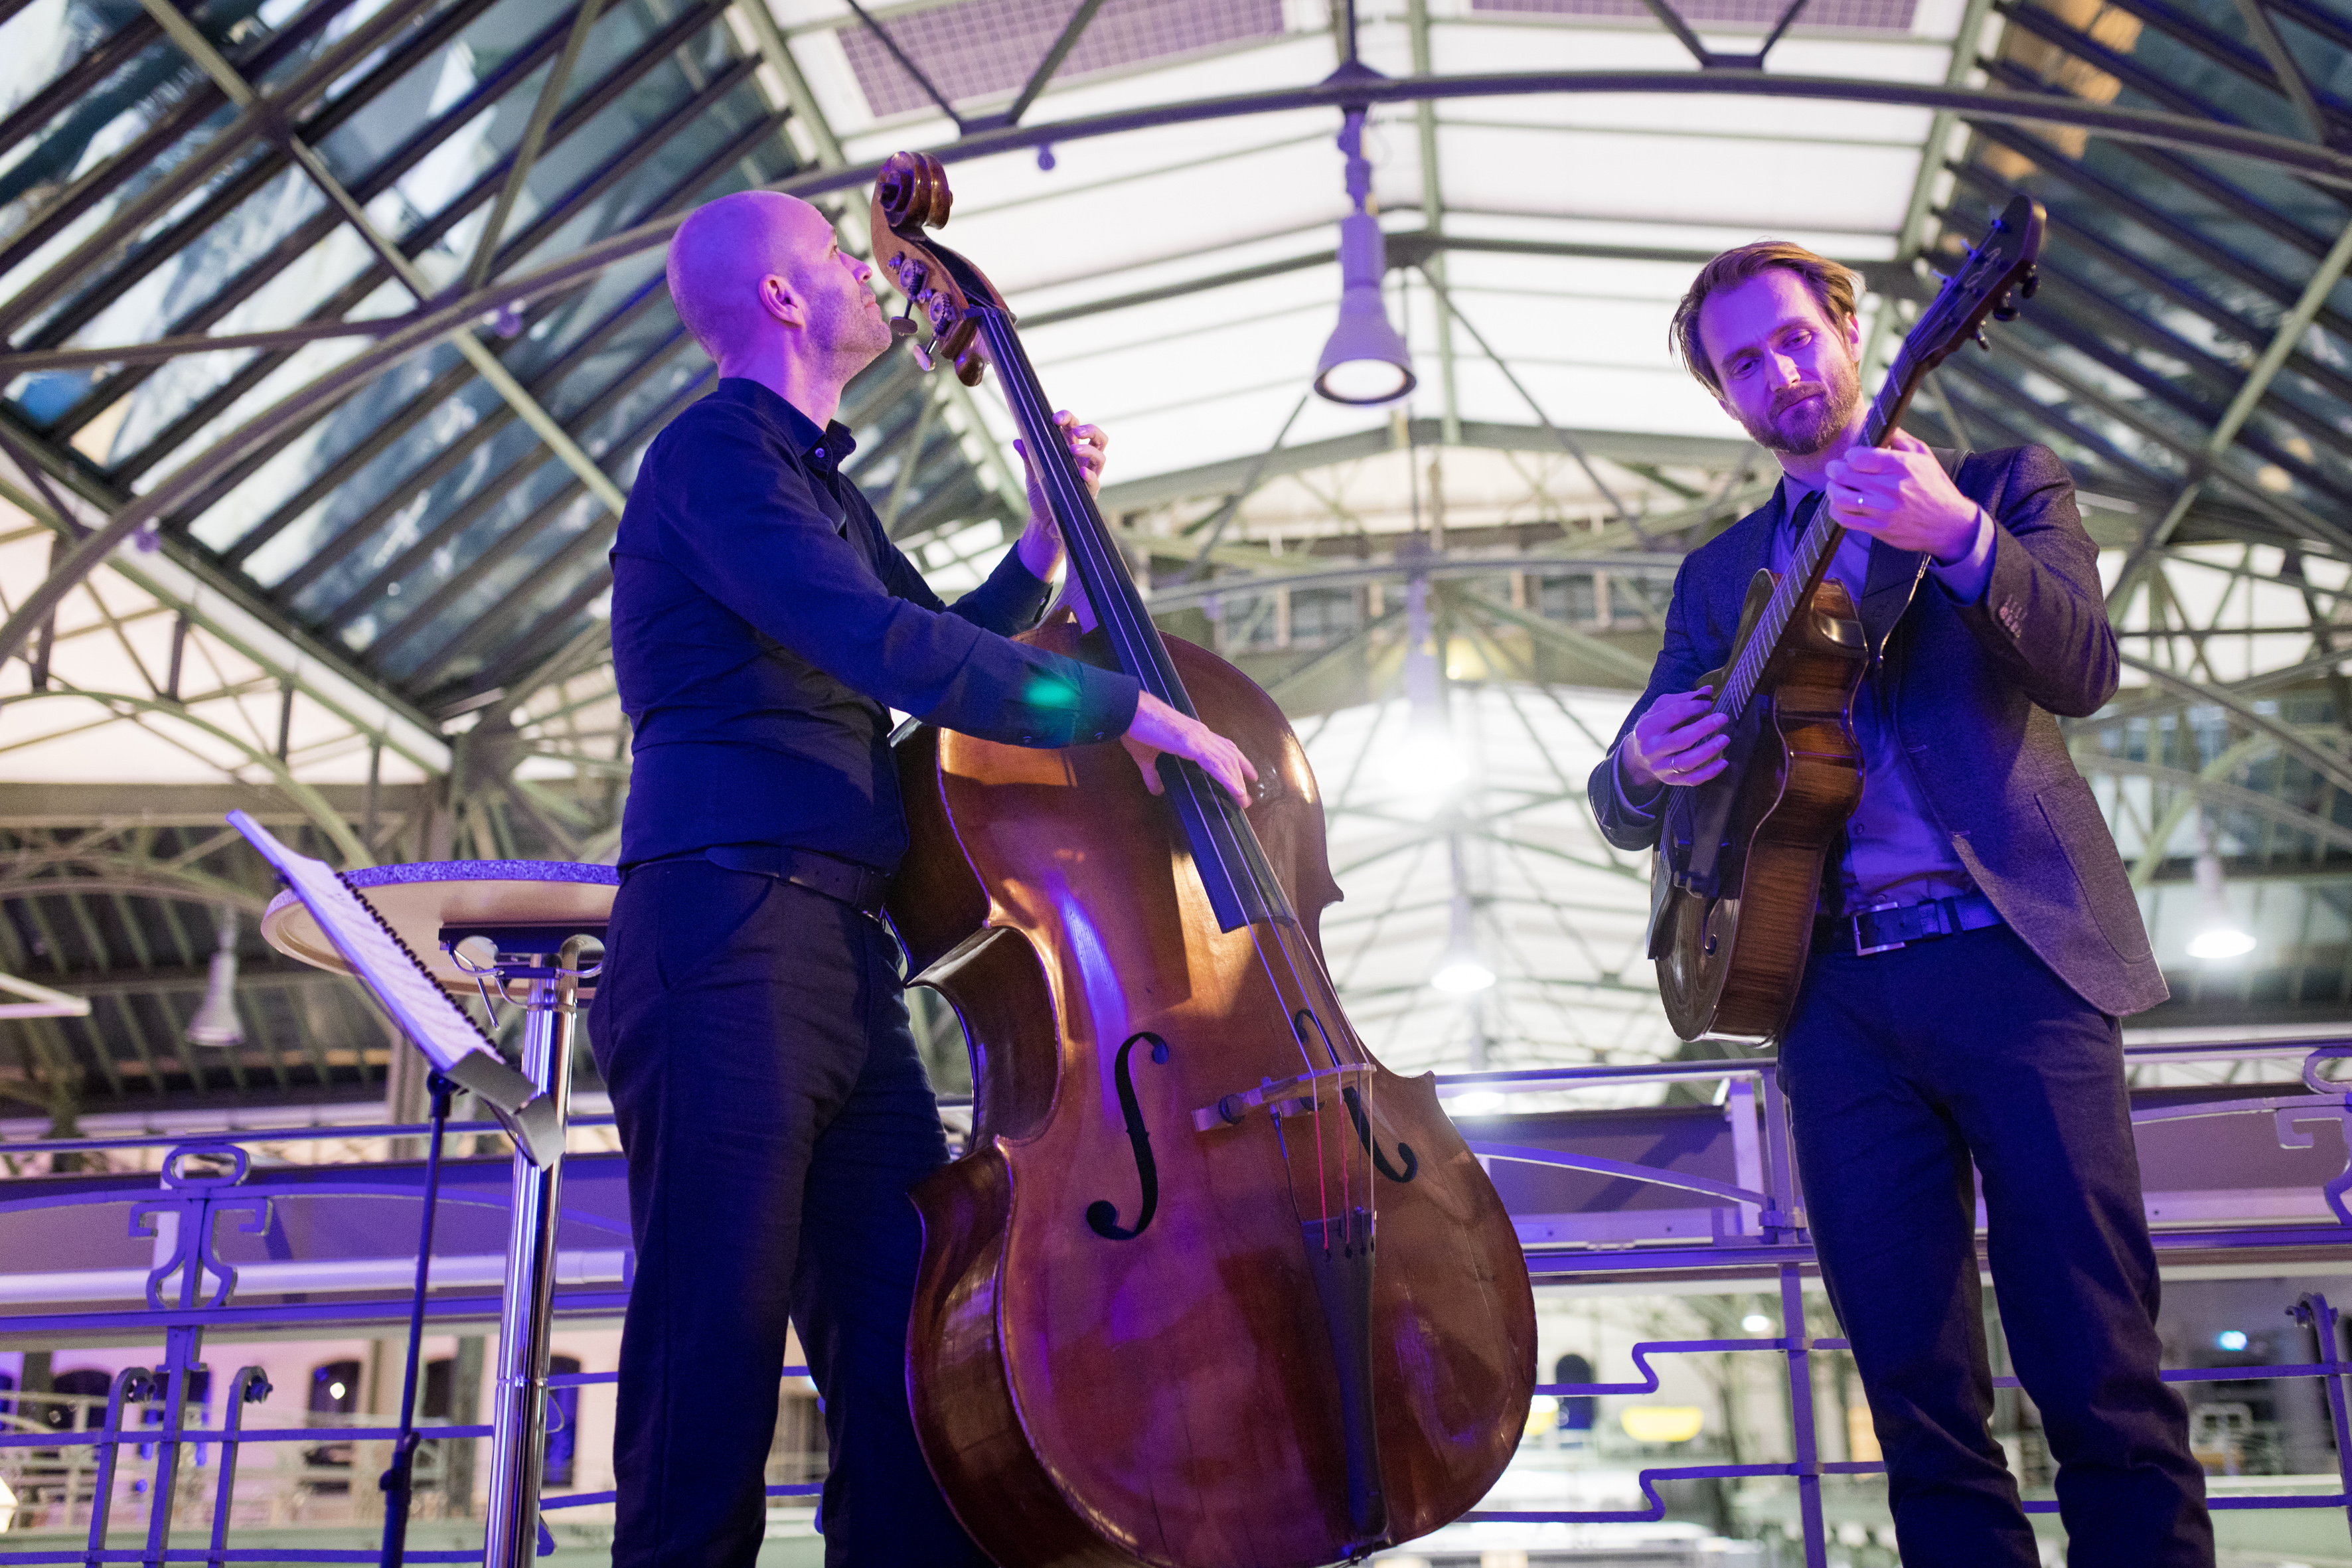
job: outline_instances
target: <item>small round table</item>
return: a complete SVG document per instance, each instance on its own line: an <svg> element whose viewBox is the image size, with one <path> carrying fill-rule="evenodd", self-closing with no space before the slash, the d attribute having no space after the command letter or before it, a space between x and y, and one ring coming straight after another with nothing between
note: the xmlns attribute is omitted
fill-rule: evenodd
<svg viewBox="0 0 2352 1568"><path fill-rule="evenodd" d="M468 935L489 935L503 955L554 954L571 935L603 936L620 879L615 868L598 864L518 860L473 860L390 865L358 868L341 874L446 989L470 994L479 977L458 967L449 949ZM279 952L314 967L348 973L349 966L291 890L278 894L261 918L262 935ZM582 994L593 988L583 980Z"/></svg>
<svg viewBox="0 0 2352 1568"><path fill-rule="evenodd" d="M601 943L620 879L611 866L563 862L495 860L403 864L353 869L341 874L444 988L467 994L491 981L504 997L514 981L525 984L522 1069L554 1112L554 1134L539 1160L518 1140L514 1165L510 1236L502 1302L485 1554L486 1568L523 1568L536 1549L543 1461L560 1179L577 1013L600 965L583 962L585 938ZM260 926L266 939L282 953L324 970L352 972L305 905L289 889L268 905ZM487 937L498 954L488 967L461 966L453 950L470 937Z"/></svg>

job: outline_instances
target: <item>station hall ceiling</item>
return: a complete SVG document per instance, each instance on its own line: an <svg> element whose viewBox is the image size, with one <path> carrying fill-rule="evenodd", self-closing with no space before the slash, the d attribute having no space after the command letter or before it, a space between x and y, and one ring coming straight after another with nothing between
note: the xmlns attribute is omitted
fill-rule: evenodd
<svg viewBox="0 0 2352 1568"><path fill-rule="evenodd" d="M1450 674L1496 753L1494 797L1450 806L1475 849L1404 863L1431 835L1372 795L1334 819L1367 868L1355 905L1370 973L1427 969L1456 893L1520 953L1482 1016L1408 1004L1397 1052L1418 1063L1665 1051L1626 931L1642 876L1590 842L1569 784L1648 661L1675 560L1765 493L1767 464L1666 354L1664 321L1700 259L1765 232L1799 239L1859 268L1877 364L1988 213L2022 191L2050 209L2041 287L2023 317L1931 378L1911 423L1943 445L2052 444L2076 473L2132 668L2116 705L2071 731L2141 883L2189 1017L2265 1020L2341 1012L2352 958L2352 775L2340 655L2352 513L2352 10L2311 0L0 0L0 967L105 996L89 1020L0 1023L0 1091L48 1106L59 1074L88 1106L263 1090L175 1047L218 908L266 890L195 823L231 780L341 863L464 854L609 858L628 753L604 653L608 542L646 442L712 380L663 293L660 247L693 205L756 184L811 195L861 247L872 165L904 146L949 159L957 208L945 236L1004 289L1050 393L1113 432L1107 507L1171 629L1223 647L1360 763L1398 690L1404 583L1430 581ZM1023 508L1004 409L893 354L852 387L853 473L942 592L972 582ZM1307 389L1339 301L1335 222L1349 207L1336 138L1346 106L1364 106L1391 310L1421 376L1407 407L1350 410ZM273 1014L282 1093L371 1091L385 1047L311 1005ZM2212 844L2267 936L2261 963L2218 976L2179 956L2199 846ZM1540 852L1561 881L1507 868ZM248 984L268 975L247 921Z"/></svg>

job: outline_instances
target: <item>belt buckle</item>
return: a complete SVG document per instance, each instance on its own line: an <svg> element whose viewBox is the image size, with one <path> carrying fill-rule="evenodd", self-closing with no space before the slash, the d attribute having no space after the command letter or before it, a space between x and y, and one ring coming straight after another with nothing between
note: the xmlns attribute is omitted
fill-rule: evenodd
<svg viewBox="0 0 2352 1568"><path fill-rule="evenodd" d="M1863 943L1861 921L1868 916L1904 907L1897 901L1889 901L1850 916L1856 956L1869 956L1908 946L1908 941L1898 941L1865 947Z"/></svg>

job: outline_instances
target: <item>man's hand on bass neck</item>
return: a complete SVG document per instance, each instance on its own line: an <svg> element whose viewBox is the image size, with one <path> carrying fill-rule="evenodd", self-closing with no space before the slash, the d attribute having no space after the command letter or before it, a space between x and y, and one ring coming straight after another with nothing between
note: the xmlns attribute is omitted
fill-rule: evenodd
<svg viewBox="0 0 2352 1568"><path fill-rule="evenodd" d="M1139 696L1136 714L1122 742L1138 764L1149 792L1159 795L1164 789L1156 763L1163 752L1185 758L1201 765L1245 808L1249 803L1249 786L1257 777L1255 769L1236 744L1146 691ZM1015 447L1025 461L1031 517L1017 545L1024 565L1041 580L1048 578L1063 558L1064 544L1025 443L1016 440ZM1055 416L1089 493L1098 495L1108 444L1108 434L1096 426L1082 424L1066 409ZM1065 589L1084 629L1092 631L1095 618L1076 582Z"/></svg>
<svg viewBox="0 0 2352 1568"><path fill-rule="evenodd" d="M1025 442L1015 439L1015 451L1024 458L1030 512L1029 521L1016 545L1024 566L1041 581L1048 581L1061 562L1065 547L1039 479L1035 461L1030 458ZM1055 424L1061 428L1089 494L1099 494L1108 436L1098 426L1079 424L1075 414L1066 410L1055 413Z"/></svg>

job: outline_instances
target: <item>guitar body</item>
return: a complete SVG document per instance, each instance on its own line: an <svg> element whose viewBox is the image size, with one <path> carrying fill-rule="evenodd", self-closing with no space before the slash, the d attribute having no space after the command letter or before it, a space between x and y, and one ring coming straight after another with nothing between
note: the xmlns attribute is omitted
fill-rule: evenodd
<svg viewBox="0 0 2352 1568"><path fill-rule="evenodd" d="M1867 664L1867 641L1845 587L1826 576L1792 622L1734 733L1729 767L1706 785L1673 791L1654 866L1651 953L1667 1019L1679 1037L1769 1038L1787 1019L1807 963L1825 855L1862 796L1863 763L1851 724L1851 705ZM1745 648L1779 579L1759 570L1751 584L1733 648ZM1720 689L1725 672L1718 669L1699 683Z"/></svg>

